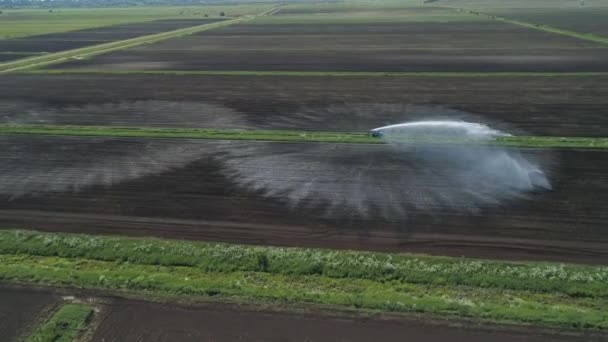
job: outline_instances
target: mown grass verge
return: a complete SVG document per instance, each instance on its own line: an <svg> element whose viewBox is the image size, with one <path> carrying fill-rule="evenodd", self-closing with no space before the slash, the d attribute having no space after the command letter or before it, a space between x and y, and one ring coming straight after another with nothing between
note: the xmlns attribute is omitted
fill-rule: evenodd
<svg viewBox="0 0 608 342"><path fill-rule="evenodd" d="M126 291L155 295L212 297L271 303L303 303L397 312L419 312L485 319L500 322L512 322L574 328L608 329L608 267L554 264L550 263L514 263L411 255L295 248L263 247L153 239L41 233L26 231L0 231L0 280L95 289Z"/></svg>
<svg viewBox="0 0 608 342"><path fill-rule="evenodd" d="M24 71L28 73L39 74L53 74L57 75L66 74L116 74L120 75L137 74L166 75L197 75L220 76L274 76L297 77L460 77L533 77L579 77L608 76L608 72L438 72L393 72L389 71L385 72L345 71L254 71L206 70L118 70L96 69L67 69L41 69Z"/></svg>
<svg viewBox="0 0 608 342"><path fill-rule="evenodd" d="M13 135L47 135L51 136L112 137L157 138L186 139L246 140L263 141L298 142L356 143L373 144L382 144L386 142L382 139L373 137L366 132L323 132L279 130L241 130L190 128L161 128L139 127L87 126L19 125L0 125L0 134ZM435 136L429 137L414 136L400 138L399 142L403 143L466 144L480 144L519 147L544 148L588 148L601 149L608 148L608 138L578 137L524 136L511 136L499 137L494 140L483 140L449 139Z"/></svg>
<svg viewBox="0 0 608 342"><path fill-rule="evenodd" d="M88 319L93 312L92 307L84 304L70 303L62 306L51 316L49 320L36 329L25 341L28 342L72 342L82 330L85 326Z"/></svg>

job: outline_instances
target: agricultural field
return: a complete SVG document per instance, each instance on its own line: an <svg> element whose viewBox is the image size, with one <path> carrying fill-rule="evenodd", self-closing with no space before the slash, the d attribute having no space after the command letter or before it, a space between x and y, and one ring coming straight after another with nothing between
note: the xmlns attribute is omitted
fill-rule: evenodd
<svg viewBox="0 0 608 342"><path fill-rule="evenodd" d="M29 337L28 341L43 340L50 335L41 335L33 324L16 336L13 324L27 322L34 323L38 318L44 323L44 316L52 314L51 306L59 306L60 298L75 297L88 302L96 309L83 331L79 332L80 336L90 341L110 341L119 340L136 341L144 339L148 341L199 341L203 340L236 341L298 340L303 337L313 341L333 341L337 340L358 341L369 341L381 330L386 341L400 341L404 335L416 337L420 341L444 341L447 337L473 341L483 341L491 337L499 341L519 341L534 342L549 339L556 341L576 341L584 337L589 341L599 341L600 336L595 334L557 333L550 330L535 330L528 328L511 328L488 324L482 327L465 324L448 325L437 319L422 319L416 316L402 317L396 315L384 317L354 315L348 311L338 314L329 310L321 310L303 307L296 312L256 307L247 305L221 304L210 302L193 303L189 304L164 302L153 303L135 299L124 299L116 296L96 294L92 291L19 286L15 287L2 287L1 292L4 297L3 308L21 314L3 316L3 339L7 341L21 341ZM83 304L66 304L64 311L69 307L77 307ZM59 309L55 315L63 314ZM51 321L60 317L49 317ZM33 304L23 306L25 302Z"/></svg>
<svg viewBox="0 0 608 342"><path fill-rule="evenodd" d="M14 341L137 341L301 341L397 341L407 337L422 341L464 340L471 341L602 341L608 329L608 231L608 55L608 40L603 40L605 0L509 1L488 0L358 1L319 3L256 3L235 5L59 9L5 9L0 15L0 176L0 304L0 335Z"/></svg>
<svg viewBox="0 0 608 342"><path fill-rule="evenodd" d="M440 0L433 3L436 5L440 5L457 6L476 9L502 9L506 8L529 9L541 8L550 9L562 9L581 8L581 0L536 0L532 1L524 0L511 0L507 1L497 0ZM584 6L589 6L595 8L608 7L608 1L604 0L584 0Z"/></svg>
<svg viewBox="0 0 608 342"><path fill-rule="evenodd" d="M306 143L224 142L181 140L98 138L17 136L2 138L2 209L0 219L4 226L70 231L141 234L221 241L283 245L364 249L392 251L406 250L426 253L514 259L548 259L562 261L606 263L608 240L601 224L607 218L603 208L608 202L604 169L608 167L604 151L563 151L523 150L527 159L536 161L548 174L554 189L530 194L516 200L521 194L488 185L482 201L475 196L436 198L436 194L446 194L456 181L459 187L480 187L441 174L445 164L419 157L416 151L395 152L383 145L340 145ZM382 193L393 187L400 187L404 192L399 196L386 197ZM470 163L465 160L452 167L466 169ZM506 202L498 207L491 205L494 201ZM307 183L308 193L298 189ZM441 213L433 212L436 207L444 208Z"/></svg>
<svg viewBox="0 0 608 342"><path fill-rule="evenodd" d="M568 8L564 9L560 8L549 11L545 9L532 10L512 9L491 10L487 13L507 18L537 24L552 26L557 28L569 30L586 34L591 34L608 38L608 24L606 20L608 13L608 6L597 8L593 7L577 8L572 9Z"/></svg>
<svg viewBox="0 0 608 342"><path fill-rule="evenodd" d="M435 3L440 6L478 10L485 14L497 16L538 25L546 25L580 33L608 37L608 24L605 20L608 14L608 0L591 0L581 1L569 0L547 1L486 1L464 0L444 0Z"/></svg>
<svg viewBox="0 0 608 342"><path fill-rule="evenodd" d="M205 19L205 13L210 18L219 18L221 12L230 17L258 13L272 8L272 4L265 4L252 4L212 6L159 6L91 8L82 9L74 8L66 8L50 10L46 9L3 9L0 18L0 40L30 36L81 30L115 25L128 24L170 19L177 20L190 20Z"/></svg>
<svg viewBox="0 0 608 342"><path fill-rule="evenodd" d="M608 76L537 77L523 76L497 77L440 76L436 77L332 76L242 76L161 74L157 75L119 74L105 74L29 75L4 75L0 79L0 122L4 124L32 124L101 126L186 127L236 129L283 129L288 130L365 132L371 128L399 122L431 118L445 118L480 121L518 135L608 137L607 117L608 99Z"/></svg>
<svg viewBox="0 0 608 342"><path fill-rule="evenodd" d="M450 9L435 8L404 10L402 17L398 11L385 14L348 12L344 20L309 14L314 20L308 20L306 15L284 15L268 16L246 23L128 50L109 54L86 60L71 61L54 67L64 69L107 70L152 70L301 71L452 72L520 72L525 71L548 72L607 72L608 48L596 43L487 20L479 20L473 16ZM409 21L408 13L415 19ZM392 20L393 16L402 21Z"/></svg>
<svg viewBox="0 0 608 342"><path fill-rule="evenodd" d="M0 301L2 304L0 307L0 335L4 341L12 341L24 336L32 329L45 314L46 310L51 309L54 305L58 305L61 299L59 295L49 291L30 291L26 289L19 289L0 286Z"/></svg>
<svg viewBox="0 0 608 342"><path fill-rule="evenodd" d="M42 35L31 36L22 38L8 39L0 40L0 62L1 62L53 52L79 48L91 45L107 43L114 41L121 40L194 26L216 22L223 19L192 19L190 20L159 20L142 23L117 25L105 27Z"/></svg>
<svg viewBox="0 0 608 342"><path fill-rule="evenodd" d="M291 314L272 312L246 311L239 307L231 307L211 305L196 308L153 304L134 301L117 301L109 305L108 316L96 330L92 341L104 341L120 339L155 341L199 341L203 340L216 341L263 341L286 340L333 341L369 341L374 339L381 330L383 341L402 341L404 336L426 342L444 341L448 339L454 339L470 341L486 341L489 337L496 341L545 341L548 337L554 341L575 341L576 338L536 332L504 331L485 328L481 331L463 327L447 327L435 322L425 322L418 320L363 319L325 316L319 313Z"/></svg>

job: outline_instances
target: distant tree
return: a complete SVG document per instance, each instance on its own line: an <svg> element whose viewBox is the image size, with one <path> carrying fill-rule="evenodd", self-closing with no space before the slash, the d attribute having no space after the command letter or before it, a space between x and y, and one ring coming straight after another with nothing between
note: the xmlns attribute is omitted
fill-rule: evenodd
<svg viewBox="0 0 608 342"><path fill-rule="evenodd" d="M224 11L221 11L219 15L222 17L226 17L224 16L226 15Z"/></svg>
<svg viewBox="0 0 608 342"><path fill-rule="evenodd" d="M54 11L51 9L50 8L48 12L51 13Z"/></svg>
<svg viewBox="0 0 608 342"><path fill-rule="evenodd" d="M210 16L206 13L204 15L204 17L208 18L206 17Z"/></svg>
<svg viewBox="0 0 608 342"><path fill-rule="evenodd" d="M4 13L2 12L4 11L0 10L0 15Z"/></svg>

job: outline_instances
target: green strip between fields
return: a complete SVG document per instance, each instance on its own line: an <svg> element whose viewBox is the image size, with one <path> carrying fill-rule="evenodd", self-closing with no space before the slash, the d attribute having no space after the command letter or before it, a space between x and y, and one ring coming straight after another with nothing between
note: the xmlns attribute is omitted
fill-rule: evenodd
<svg viewBox="0 0 608 342"><path fill-rule="evenodd" d="M111 52L130 48L145 44L153 43L168 39L175 38L231 25L256 18L253 14L233 19L196 26L150 35L142 36L125 40L96 45L87 47L47 54L46 55L22 59L10 62L0 63L0 74L5 73L17 72L44 67L50 65L65 62L77 58L89 58L94 56ZM275 10L275 8L257 15L262 17Z"/></svg>
<svg viewBox="0 0 608 342"><path fill-rule="evenodd" d="M287 142L351 143L358 144L382 144L386 142L379 138L372 137L366 132L323 132L279 130L246 130L183 128L153 128L131 127L91 126L58 126L36 125L0 125L0 134L9 135L37 135L60 136L97 137L152 138L185 139L245 140L260 141ZM541 148L577 148L604 149L608 148L608 138L578 137L522 136L498 137L491 141L466 140L462 139L447 139L440 137L405 137L398 140L403 143L471 144L498 145L503 146Z"/></svg>
<svg viewBox="0 0 608 342"><path fill-rule="evenodd" d="M205 70L114 70L92 69L38 69L25 71L25 73L36 74L63 75L61 74L81 74L136 75L140 74L145 75L191 75L214 76L275 76L298 77L581 77L608 76L608 72L390 72L338 71L273 71Z"/></svg>
<svg viewBox="0 0 608 342"><path fill-rule="evenodd" d="M513 263L456 258L298 248L262 247L140 238L115 237L5 230L0 232L0 281L128 292L153 298L176 297L186 300L203 300L210 297L220 300L273 304L321 304L333 307L390 312L416 312L481 319L505 323L526 323L554 327L608 329L608 267L526 262Z"/></svg>
<svg viewBox="0 0 608 342"><path fill-rule="evenodd" d="M54 313L50 319L35 330L25 341L28 342L72 342L81 333L93 311L92 307L86 304L70 303L62 306Z"/></svg>

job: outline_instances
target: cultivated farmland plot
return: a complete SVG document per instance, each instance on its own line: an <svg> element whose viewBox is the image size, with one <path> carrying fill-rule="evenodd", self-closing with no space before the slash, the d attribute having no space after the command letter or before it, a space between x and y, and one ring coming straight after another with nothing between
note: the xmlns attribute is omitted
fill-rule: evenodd
<svg viewBox="0 0 608 342"><path fill-rule="evenodd" d="M2 188L3 208L0 219L6 226L33 226L47 230L150 234L164 236L245 242L399 251L414 251L440 254L606 263L607 238L601 224L606 220L605 161L605 152L523 150L523 156L547 172L551 191L542 182L537 190L516 192L478 183L490 175L478 174L475 185L451 176L444 170L466 177L467 160L450 165L423 156L427 151L418 149L396 152L386 145L341 145L306 143L258 143L67 138L22 137L2 138ZM462 192L450 193L454 186L460 187Z"/></svg>
<svg viewBox="0 0 608 342"><path fill-rule="evenodd" d="M382 22L340 24L327 21L307 23L283 21L280 16L263 18L250 24L244 24L139 48L113 53L84 61L74 61L62 64L55 68L106 70L221 70L328 71L398 71L417 72L424 71L443 72L458 71L483 72L487 71L592 72L607 71L608 49L598 44L492 21L467 21L467 14L451 14L452 10L443 10L461 20L450 22Z"/></svg>
<svg viewBox="0 0 608 342"><path fill-rule="evenodd" d="M592 6L587 8L560 8L547 10L533 9L511 9L489 10L488 13L502 17L538 24L547 25L577 32L601 36L608 37L608 23L606 19L608 15L608 7L596 7Z"/></svg>
<svg viewBox="0 0 608 342"><path fill-rule="evenodd" d="M529 331L513 331L488 328L481 331L459 327L446 327L433 322L424 322L413 319L406 321L400 320L358 319L326 316L318 314L289 314L274 312L247 311L240 307L233 308L224 306L209 305L198 308L188 308L154 304L125 300L110 302L108 316L97 329L92 341L104 341L127 337L132 340L161 341L193 341L209 340L236 341L240 340L263 341L288 338L297 340L303 337L315 341L333 341L340 339L351 341L369 341L381 330L384 341L402 341L403 336L426 342L444 341L455 338L470 341L483 341L489 338L498 341L511 341L515 339L532 342L541 341L549 338L555 341L573 341L577 339L568 336Z"/></svg>
<svg viewBox="0 0 608 342"><path fill-rule="evenodd" d="M176 127L350 131L365 132L374 127L421 119L457 119L482 122L514 134L533 135L607 137L608 77L320 77L281 77L189 75L5 75L0 80L0 122L7 124L106 125L123 126Z"/></svg>
<svg viewBox="0 0 608 342"><path fill-rule="evenodd" d="M0 36L17 38L0 40L0 61L38 55L43 57L4 64L0 85L0 169L0 282L22 284L0 287L0 337L15 340L30 333L68 332L79 340L104 341L299 340L322 341L396 340L601 341L608 323L605 310L608 255L608 149L608 46L603 40L602 1L538 0L534 11L523 1L444 0L427 3L385 0L285 5L269 4L167 7L60 11L9 10L0 19L16 25L0 28ZM495 323L523 324L572 330L547 331L532 327L502 328ZM220 21L220 11L235 19L193 30L164 32ZM528 140L531 144L506 146L509 138ZM63 286L45 291L26 286ZM403 139L421 131L426 139ZM396 128L369 129L408 122ZM109 16L95 21L92 12Z"/></svg>
<svg viewBox="0 0 608 342"><path fill-rule="evenodd" d="M45 310L51 308L60 302L60 296L49 291L33 291L25 289L19 289L0 286L0 318L0 335L4 341L11 341L16 340L24 335L41 320L44 319Z"/></svg>
<svg viewBox="0 0 608 342"><path fill-rule="evenodd" d="M199 19L195 20L161 20L142 23L130 24L126 24L59 33L55 33L43 35L38 35L20 38L0 40L0 62L12 60L51 52L55 52L92 45L100 44L168 31L220 21L222 19Z"/></svg>

